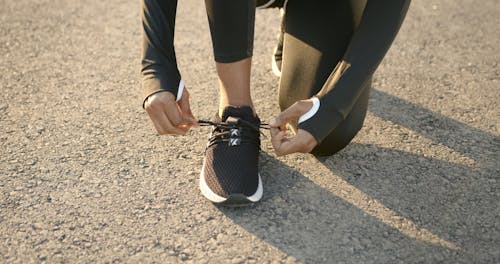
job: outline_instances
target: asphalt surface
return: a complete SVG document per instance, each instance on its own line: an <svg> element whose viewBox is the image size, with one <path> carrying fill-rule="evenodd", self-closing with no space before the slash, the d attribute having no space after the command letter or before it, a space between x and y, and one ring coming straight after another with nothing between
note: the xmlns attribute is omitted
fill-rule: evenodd
<svg viewBox="0 0 500 264"><path fill-rule="evenodd" d="M499 112L500 8L497 0L414 1L399 35L376 75L365 126L350 146L333 157L320 159L301 154L278 158L273 154L269 140L264 138L260 166L265 192L262 202L249 208L229 209L213 206L198 193L198 180L208 128L193 130L186 137L157 136L141 107L139 73L140 39L139 1L0 0L0 147L0 263L154 263L496 263L500 262L499 156L500 144ZM210 118L217 109L217 85L207 21L202 1L183 0L179 3L176 43L180 69L191 92L193 111L198 118ZM271 73L270 58L278 27L278 10L264 10L257 13L252 89L257 110L263 120L268 120L277 114L277 80Z"/></svg>

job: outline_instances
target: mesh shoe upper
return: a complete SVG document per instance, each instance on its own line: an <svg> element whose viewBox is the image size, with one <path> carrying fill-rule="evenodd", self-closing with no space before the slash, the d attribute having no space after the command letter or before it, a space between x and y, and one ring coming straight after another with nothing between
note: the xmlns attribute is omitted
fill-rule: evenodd
<svg viewBox="0 0 500 264"><path fill-rule="evenodd" d="M260 121L258 117L253 115L253 110L249 107L236 107L228 106L224 110L221 118L215 117L214 123L220 123L224 124L215 127L206 149L203 173L204 179L209 189L216 194L222 197L226 198L233 194L242 194L248 197L255 193L259 185L258 166L258 159L260 147L260 135L259 131Z"/></svg>

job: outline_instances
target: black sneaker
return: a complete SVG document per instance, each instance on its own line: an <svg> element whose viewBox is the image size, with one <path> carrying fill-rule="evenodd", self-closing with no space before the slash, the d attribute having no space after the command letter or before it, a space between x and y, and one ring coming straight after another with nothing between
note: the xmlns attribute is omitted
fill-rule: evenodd
<svg viewBox="0 0 500 264"><path fill-rule="evenodd" d="M200 189L202 194L208 199L214 203L230 206L241 206L257 202L261 199L263 192L262 182L258 170L258 160L260 148L260 119L254 115L252 109L246 106L240 107L227 106L224 110L221 118L216 115L214 122L205 122L215 126L213 130L205 151L205 157L200 177Z"/></svg>

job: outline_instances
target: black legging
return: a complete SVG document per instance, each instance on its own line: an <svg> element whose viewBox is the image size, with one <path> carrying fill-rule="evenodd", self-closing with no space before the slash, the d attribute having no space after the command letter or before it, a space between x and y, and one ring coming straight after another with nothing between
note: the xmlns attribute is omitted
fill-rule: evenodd
<svg viewBox="0 0 500 264"><path fill-rule="evenodd" d="M346 146L362 127L366 113L372 76L390 46L400 27L409 5L410 0L335 0L327 1L289 0L285 10L283 58L279 94L279 103L282 111L298 100L314 97L318 98L319 108L310 118L299 124L292 124L295 129L304 129L313 135L319 144L312 152L318 155L332 155ZM144 98L159 91L170 91L176 95L182 83L176 63L173 45L176 0L143 0L143 89ZM224 63L233 62L252 56L255 12L256 0L205 0L212 39L215 61Z"/></svg>
<svg viewBox="0 0 500 264"><path fill-rule="evenodd" d="M282 111L297 101L315 96L320 99L320 108L313 117L299 124L292 124L294 129L305 129L315 137L319 144L312 152L317 155L331 155L346 147L362 127L366 114L370 90L372 75L391 44L405 15L410 1L369 0L368 5L366 0L311 1L307 0L289 0L285 8L283 57L279 87L279 104ZM254 10L252 1L222 0L205 0L209 20L215 57L217 62L227 62L236 61L247 57L252 42L248 37L252 39L254 21L245 19L252 17Z"/></svg>
<svg viewBox="0 0 500 264"><path fill-rule="evenodd" d="M286 109L296 101L309 98L315 95L322 89L330 75L336 75L342 69L333 70L342 60L354 32L358 26L365 6L365 1L318 1L314 4L306 0L290 0L285 10L284 37L282 71L279 88L279 104L282 110ZM366 114L371 84L371 76L362 76L366 80L362 83L356 83L354 87L349 88L355 92L344 96L343 100L348 100L353 102L351 109L347 111L347 115L326 135L312 152L318 155L331 155L346 147L362 127ZM311 125L316 126L320 129L334 120L327 115Z"/></svg>

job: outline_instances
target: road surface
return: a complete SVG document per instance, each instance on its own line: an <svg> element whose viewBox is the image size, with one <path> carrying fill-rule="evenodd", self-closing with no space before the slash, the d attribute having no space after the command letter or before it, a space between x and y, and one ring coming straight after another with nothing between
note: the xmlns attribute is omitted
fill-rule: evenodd
<svg viewBox="0 0 500 264"><path fill-rule="evenodd" d="M0 0L0 147L0 263L325 263L500 263L499 171L500 127L499 103L500 51L499 2L494 0L414 1L399 35L376 75L364 128L349 146L337 155L326 159L300 154L277 158L273 153L269 139L263 138L260 168L265 190L263 201L252 207L241 209L218 208L206 201L198 192L198 178L209 128L195 129L185 137L157 136L141 107L140 90L140 1ZM210 118L217 109L217 85L207 21L202 0L181 0L179 4L176 39L179 66L192 95L192 109L198 118ZM277 101L277 79L271 74L270 57L275 43L279 20L278 10L264 10L257 13L252 89L256 107L262 119L268 121L279 112Z"/></svg>

